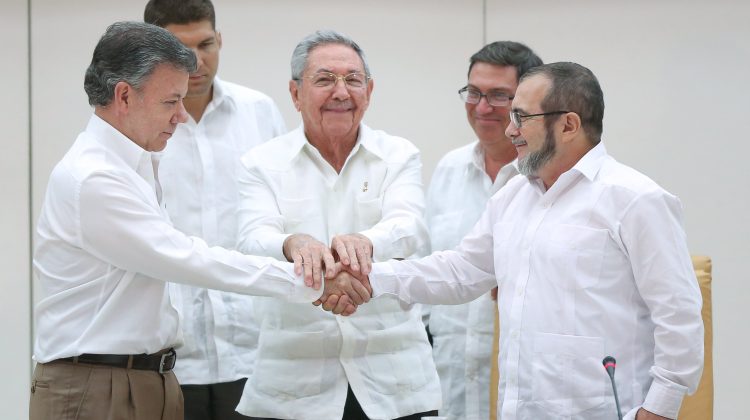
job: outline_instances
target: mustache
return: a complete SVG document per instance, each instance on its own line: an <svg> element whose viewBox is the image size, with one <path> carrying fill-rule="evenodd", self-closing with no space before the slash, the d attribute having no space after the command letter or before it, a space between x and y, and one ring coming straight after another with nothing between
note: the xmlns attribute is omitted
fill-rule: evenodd
<svg viewBox="0 0 750 420"><path fill-rule="evenodd" d="M354 108L354 104L351 101L347 100L343 101L332 102L325 105L324 109L331 111L345 111L350 110Z"/></svg>

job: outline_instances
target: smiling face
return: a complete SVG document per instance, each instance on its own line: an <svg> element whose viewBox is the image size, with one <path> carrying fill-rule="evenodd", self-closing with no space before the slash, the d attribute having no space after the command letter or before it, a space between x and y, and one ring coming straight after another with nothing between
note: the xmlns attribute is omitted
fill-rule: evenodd
<svg viewBox="0 0 750 420"><path fill-rule="evenodd" d="M501 143L507 144L510 149L512 146L505 134L505 129L509 123L509 114L510 106L500 107L493 107L488 104L487 98L483 97L478 104L465 103L467 118L482 145L486 146ZM481 62L477 62L471 69L468 80L468 88L487 94L494 91L513 97L517 87L517 69L513 66L502 66Z"/></svg>
<svg viewBox="0 0 750 420"><path fill-rule="evenodd" d="M314 86L309 77L317 73L329 72L339 76L354 73L365 74L363 62L352 48L339 44L326 44L317 47L309 52L306 66L301 83L290 81L290 92L296 108L301 114L307 138L313 143L338 138L356 139L359 125L369 104L369 100L373 87L373 80L368 80L365 86L359 88L347 87L343 80L338 80L333 86L325 87Z"/></svg>
<svg viewBox="0 0 750 420"><path fill-rule="evenodd" d="M127 100L127 114L123 133L142 148L148 151L162 151L166 146L167 140L172 136L178 124L187 121L187 113L182 102L187 90L188 74L170 65L163 64L156 67L152 73L138 90L131 88Z"/></svg>
<svg viewBox="0 0 750 420"><path fill-rule="evenodd" d="M547 130L543 115L529 118L522 118L522 128L518 128L512 123L508 124L505 134L511 139L518 152L519 171L525 175L538 175L539 170L554 157L556 150L556 141L554 133ZM512 103L512 110L516 111L522 115L536 114L544 112L541 105L550 86L550 80L541 76L532 76L522 81L518 87L515 97Z"/></svg>
<svg viewBox="0 0 750 420"><path fill-rule="evenodd" d="M165 28L173 34L187 47L193 50L196 56L198 67L196 72L190 75L187 98L193 98L211 95L213 83L215 77L218 69L219 59L219 53L222 45L221 34L213 29L210 20L203 20L184 24L169 24Z"/></svg>

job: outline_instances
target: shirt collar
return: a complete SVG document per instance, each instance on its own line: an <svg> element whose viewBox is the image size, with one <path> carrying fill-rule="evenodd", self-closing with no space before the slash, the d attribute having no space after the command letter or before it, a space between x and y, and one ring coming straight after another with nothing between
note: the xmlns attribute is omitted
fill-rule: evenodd
<svg viewBox="0 0 750 420"><path fill-rule="evenodd" d="M589 180L593 180L602 166L603 162L608 155L604 145L601 141L586 153L574 166L571 170L577 171L583 175Z"/></svg>
<svg viewBox="0 0 750 420"><path fill-rule="evenodd" d="M472 155L471 160L466 164L471 168L476 169L483 173L486 173L486 169L484 152L480 145L479 141L476 141L472 150ZM517 158L505 165L500 169L500 172L513 170L516 173L518 173L518 169Z"/></svg>
<svg viewBox="0 0 750 420"><path fill-rule="evenodd" d="M117 156L128 166L137 171L143 160L147 158L150 160L151 154L138 145L114 127L95 114L91 117L85 131L89 133L107 149L114 153Z"/></svg>
<svg viewBox="0 0 750 420"><path fill-rule="evenodd" d="M361 147L373 154L384 160L387 156L387 152L382 149L382 145L376 141L376 136L373 134L373 130L363 123L360 123L358 131L358 136L355 145L349 155L349 156L353 156ZM295 131L294 135L294 139L291 145L290 158L292 158L298 154L305 147L315 148L308 142L304 132L304 125L300 125Z"/></svg>

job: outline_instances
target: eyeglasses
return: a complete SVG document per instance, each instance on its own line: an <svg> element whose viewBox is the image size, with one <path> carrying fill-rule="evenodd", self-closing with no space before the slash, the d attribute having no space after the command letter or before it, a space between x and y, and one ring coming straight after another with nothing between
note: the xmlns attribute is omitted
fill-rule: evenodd
<svg viewBox="0 0 750 420"><path fill-rule="evenodd" d="M510 119L513 125L519 130L522 126L522 121L529 118L538 116L542 116L562 114L567 113L573 111L554 111L542 113L532 114L526 114L528 115L521 114L516 110L510 112Z"/></svg>
<svg viewBox="0 0 750 420"><path fill-rule="evenodd" d="M475 105L479 103L483 97L485 97L489 105L495 107L504 107L509 105L513 97L503 92L491 91L485 94L478 90L466 86L460 89L458 93L461 99L466 103Z"/></svg>
<svg viewBox="0 0 750 420"><path fill-rule="evenodd" d="M323 88L333 88L339 80L342 80L347 88L359 89L365 86L370 77L361 73L355 72L345 75L339 75L329 72L320 72L307 76L302 76L302 78L309 79L313 85L313 86Z"/></svg>

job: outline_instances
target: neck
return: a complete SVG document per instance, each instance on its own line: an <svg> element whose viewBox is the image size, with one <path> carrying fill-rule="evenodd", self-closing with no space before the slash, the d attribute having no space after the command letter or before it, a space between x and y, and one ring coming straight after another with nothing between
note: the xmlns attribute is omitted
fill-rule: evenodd
<svg viewBox="0 0 750 420"><path fill-rule="evenodd" d="M199 122L208 105L213 97L213 88L212 86L208 93L204 95L188 96L183 99L183 103L186 110L196 122Z"/></svg>
<svg viewBox="0 0 750 420"><path fill-rule="evenodd" d="M357 136L355 132L354 136L349 135L340 137L325 138L325 139L312 137L306 133L307 141L318 150L323 158L334 168L339 174L346 160L356 144Z"/></svg>
<svg viewBox="0 0 750 420"><path fill-rule="evenodd" d="M484 156L485 171L492 181L494 182L500 170L515 159L518 153L509 141L506 142L496 143L488 145L483 145L480 141L480 146L482 149Z"/></svg>

